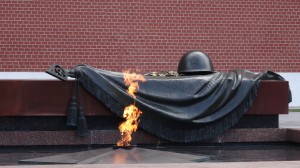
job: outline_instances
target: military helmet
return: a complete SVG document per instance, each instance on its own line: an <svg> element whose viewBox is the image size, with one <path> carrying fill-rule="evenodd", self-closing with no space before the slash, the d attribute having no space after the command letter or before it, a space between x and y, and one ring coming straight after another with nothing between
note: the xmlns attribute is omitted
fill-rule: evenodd
<svg viewBox="0 0 300 168"><path fill-rule="evenodd" d="M214 71L213 65L208 55L200 51L199 51L193 50L195 51L190 51L184 54L181 58L178 65L178 69L177 70L179 74L186 75L203 75L211 73Z"/></svg>

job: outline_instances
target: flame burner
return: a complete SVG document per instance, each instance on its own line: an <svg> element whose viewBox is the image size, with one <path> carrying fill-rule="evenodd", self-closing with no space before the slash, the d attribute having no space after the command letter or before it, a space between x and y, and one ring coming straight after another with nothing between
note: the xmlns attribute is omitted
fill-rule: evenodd
<svg viewBox="0 0 300 168"><path fill-rule="evenodd" d="M141 148L134 146L128 146L124 147L116 146L112 146L114 147L78 152L44 157L32 159L22 160L19 161L20 164L65 164L139 164L150 163L154 164L161 163L187 163L204 162L209 160L210 158L206 156L202 156L189 154L178 153L166 151Z"/></svg>
<svg viewBox="0 0 300 168"><path fill-rule="evenodd" d="M112 148L115 149L119 149L130 150L136 147L137 147L137 145L123 146L113 145Z"/></svg>

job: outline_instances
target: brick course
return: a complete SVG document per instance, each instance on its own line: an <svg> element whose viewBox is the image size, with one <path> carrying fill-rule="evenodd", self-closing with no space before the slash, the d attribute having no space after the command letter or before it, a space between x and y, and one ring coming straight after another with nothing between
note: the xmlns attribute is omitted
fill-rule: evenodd
<svg viewBox="0 0 300 168"><path fill-rule="evenodd" d="M128 68L138 68L145 72L163 70L175 70L182 54L189 50L200 49L209 54L217 71L225 71L237 68L246 69L257 72L268 70L280 72L300 72L300 0L230 0L226 1L216 0L124 0L120 1L114 0L53 0L49 1L31 0L0 0L0 71L45 71L52 63L57 63L67 68L71 68L77 64L83 63L98 68L116 71L121 71Z"/></svg>

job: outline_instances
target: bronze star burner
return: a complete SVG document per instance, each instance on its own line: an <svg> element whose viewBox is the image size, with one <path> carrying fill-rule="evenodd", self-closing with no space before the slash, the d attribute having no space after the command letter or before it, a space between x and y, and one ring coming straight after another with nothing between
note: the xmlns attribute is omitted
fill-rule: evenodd
<svg viewBox="0 0 300 168"><path fill-rule="evenodd" d="M80 164L135 164L150 163L154 164L159 163L188 163L201 162L208 161L210 158L206 156L193 155L157 150L142 148L131 146L131 148L124 148L120 147L116 148L113 147L94 150L58 155L31 159L21 160L18 162L21 164Z"/></svg>

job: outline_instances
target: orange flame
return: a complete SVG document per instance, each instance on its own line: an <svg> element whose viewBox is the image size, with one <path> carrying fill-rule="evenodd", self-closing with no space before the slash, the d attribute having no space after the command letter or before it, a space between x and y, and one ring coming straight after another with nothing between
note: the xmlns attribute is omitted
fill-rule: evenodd
<svg viewBox="0 0 300 168"><path fill-rule="evenodd" d="M139 116L143 113L135 106L135 102L134 100L134 104L128 105L130 106L125 107L124 111L123 116L126 120L119 125L119 129L121 134L121 139L117 142L117 146L130 146L130 143L132 139L131 135L132 133L137 131L139 120L138 121ZM136 94L139 89L139 87L138 82L140 81L145 82L146 81L143 75L135 73L136 72L131 72L131 70L127 70L123 72L124 80L126 86L129 86L127 92L130 95L135 99L136 99L135 92Z"/></svg>
<svg viewBox="0 0 300 168"><path fill-rule="evenodd" d="M140 81L144 82L146 81L144 77L143 76L143 75L135 73L136 72L131 72L131 70L125 70L123 73L124 78L124 82L126 86L129 86L127 92L130 95L134 98L136 98L136 96L134 94L135 92L136 94L139 89L139 87L138 82Z"/></svg>

